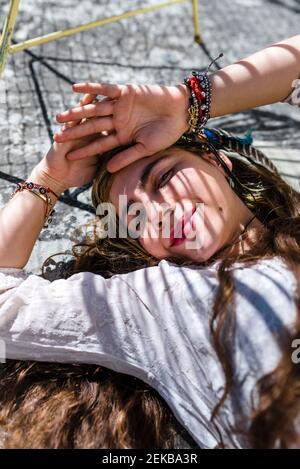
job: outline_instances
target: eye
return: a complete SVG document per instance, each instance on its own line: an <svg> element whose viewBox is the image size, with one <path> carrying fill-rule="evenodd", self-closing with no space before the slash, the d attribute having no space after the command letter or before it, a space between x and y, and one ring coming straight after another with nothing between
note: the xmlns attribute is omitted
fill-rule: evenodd
<svg viewBox="0 0 300 469"><path fill-rule="evenodd" d="M158 180L156 187L156 189L159 189L165 185L171 178L173 174L173 168L170 169L170 170L164 173L163 174Z"/></svg>

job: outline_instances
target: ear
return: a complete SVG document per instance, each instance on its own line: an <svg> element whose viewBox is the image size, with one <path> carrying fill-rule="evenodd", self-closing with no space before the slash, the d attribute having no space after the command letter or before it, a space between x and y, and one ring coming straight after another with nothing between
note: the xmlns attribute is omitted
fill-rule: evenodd
<svg viewBox="0 0 300 469"><path fill-rule="evenodd" d="M227 176L227 174L225 170L219 161L213 153L207 153L205 156L208 161L212 164L225 176ZM222 159L230 171L232 171L232 163L231 161L223 152L219 151L219 154Z"/></svg>

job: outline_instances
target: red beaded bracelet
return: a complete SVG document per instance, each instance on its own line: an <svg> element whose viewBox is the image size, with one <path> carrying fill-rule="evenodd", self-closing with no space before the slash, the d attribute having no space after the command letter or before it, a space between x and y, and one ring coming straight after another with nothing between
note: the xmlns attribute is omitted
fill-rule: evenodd
<svg viewBox="0 0 300 469"><path fill-rule="evenodd" d="M212 61L203 74L195 70L192 71L190 76L184 78L183 82L190 90L190 103L188 108L189 120L189 128L187 133L193 133L200 134L210 117L211 95L212 85L209 78L208 72L212 64L217 60L224 55L221 53L217 58Z"/></svg>

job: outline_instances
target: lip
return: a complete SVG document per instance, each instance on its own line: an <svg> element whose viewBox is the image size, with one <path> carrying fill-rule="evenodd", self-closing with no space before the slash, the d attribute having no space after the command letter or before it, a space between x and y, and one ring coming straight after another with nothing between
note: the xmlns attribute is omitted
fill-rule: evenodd
<svg viewBox="0 0 300 469"><path fill-rule="evenodd" d="M184 219L184 214L182 217L181 221L178 222L175 227L171 229L170 239L170 243L169 247L176 245L178 245L185 241L187 233L184 232L184 228L186 223L191 219L196 210L196 208L194 208L189 218L188 219ZM175 236L179 233L183 233L181 238ZM194 225L193 220L191 223L194 228Z"/></svg>

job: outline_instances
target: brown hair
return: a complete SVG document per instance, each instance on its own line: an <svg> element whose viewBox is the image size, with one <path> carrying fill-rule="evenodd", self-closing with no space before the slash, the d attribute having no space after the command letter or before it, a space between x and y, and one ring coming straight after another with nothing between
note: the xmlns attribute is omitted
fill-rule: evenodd
<svg viewBox="0 0 300 469"><path fill-rule="evenodd" d="M0 424L2 432L3 445L4 449L33 448L75 449L80 448L88 449L155 448L197 447L192 439L174 417L170 409L157 392L145 383L136 378L95 365L16 361L10 360L0 367Z"/></svg>

